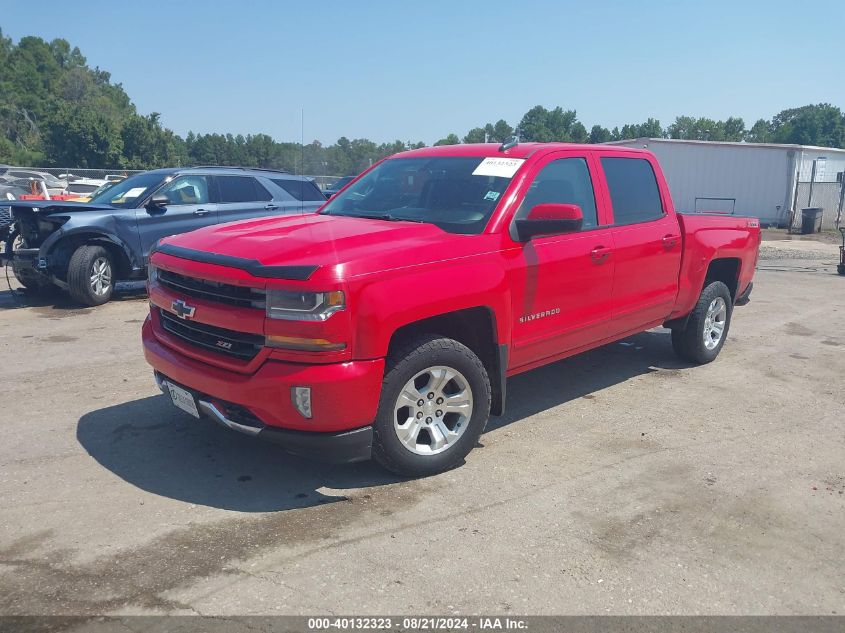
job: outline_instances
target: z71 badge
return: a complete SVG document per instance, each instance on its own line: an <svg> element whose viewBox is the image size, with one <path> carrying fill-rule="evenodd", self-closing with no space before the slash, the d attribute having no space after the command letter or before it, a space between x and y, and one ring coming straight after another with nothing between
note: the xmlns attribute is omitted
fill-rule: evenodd
<svg viewBox="0 0 845 633"><path fill-rule="evenodd" d="M559 314L560 312L560 308L554 308L552 309L532 314L530 314L519 317L519 323L524 323L535 320Z"/></svg>

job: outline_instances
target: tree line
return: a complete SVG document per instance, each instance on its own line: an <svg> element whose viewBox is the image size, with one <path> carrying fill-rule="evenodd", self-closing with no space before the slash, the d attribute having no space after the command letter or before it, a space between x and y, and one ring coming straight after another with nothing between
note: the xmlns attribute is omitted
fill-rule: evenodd
<svg viewBox="0 0 845 633"><path fill-rule="evenodd" d="M142 169L191 165L233 165L281 169L296 173L339 175L355 174L373 162L397 152L425 146L423 142L397 140L389 143L342 137L333 144L280 142L263 133L246 135L188 133L184 139L162 125L159 113L140 114L120 84L111 82L110 72L90 67L79 49L62 38L47 42L37 37L24 37L16 44L0 32L0 163L27 166ZM588 129L578 118L575 110L537 105L529 110L513 125L502 119L469 130L461 137L451 132L434 145L485 142L503 142L516 134L521 141L597 143L643 137L703 140L790 143L845 148L845 115L840 108L826 103L784 110L769 119L759 119L749 129L740 116L719 120L702 117L680 116L665 127L655 118L610 129L597 124Z"/></svg>

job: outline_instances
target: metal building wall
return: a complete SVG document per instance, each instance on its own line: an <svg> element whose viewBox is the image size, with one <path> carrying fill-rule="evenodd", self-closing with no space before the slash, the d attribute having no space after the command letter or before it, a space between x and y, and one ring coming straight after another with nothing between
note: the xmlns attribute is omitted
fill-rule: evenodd
<svg viewBox="0 0 845 633"><path fill-rule="evenodd" d="M763 223L782 224L788 220L794 193L794 176L800 160L800 153L795 148L729 144L668 142L652 139L637 139L616 144L640 148L645 146L656 155L664 171L677 209L686 212L714 211L759 217Z"/></svg>

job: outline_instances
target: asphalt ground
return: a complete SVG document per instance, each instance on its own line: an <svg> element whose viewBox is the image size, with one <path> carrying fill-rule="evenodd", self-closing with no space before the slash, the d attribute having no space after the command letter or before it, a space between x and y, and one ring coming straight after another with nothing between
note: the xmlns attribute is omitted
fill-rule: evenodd
<svg viewBox="0 0 845 633"><path fill-rule="evenodd" d="M494 419L462 468L421 480L398 480L371 463L335 467L287 456L277 448L186 416L159 394L141 354L139 329L148 309L142 289L124 289L113 303L94 309L73 307L63 299L38 300L7 290L0 292L0 347L3 435L0 444L0 614L542 614L842 614L845 607L845 277L835 275L835 246L827 257L767 251L758 271L751 303L736 310L726 346L715 363L692 367L673 357L667 330L658 329L511 379L506 416Z"/></svg>

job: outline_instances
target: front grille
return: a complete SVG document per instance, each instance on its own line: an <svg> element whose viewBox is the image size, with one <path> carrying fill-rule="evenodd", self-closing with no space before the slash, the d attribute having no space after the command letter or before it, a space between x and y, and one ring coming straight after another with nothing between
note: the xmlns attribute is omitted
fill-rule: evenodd
<svg viewBox="0 0 845 633"><path fill-rule="evenodd" d="M264 337L260 335L244 333L196 322L181 319L163 309L159 309L161 325L167 332L191 344L211 350L221 354L248 360L254 358L264 344Z"/></svg>
<svg viewBox="0 0 845 633"><path fill-rule="evenodd" d="M157 273L159 283L182 294L201 299L240 307L253 308L264 310L265 306L266 295L263 290L189 277L170 271L159 269Z"/></svg>
<svg viewBox="0 0 845 633"><path fill-rule="evenodd" d="M0 207L0 229L3 229L7 227L12 223L11 208L9 207Z"/></svg>

